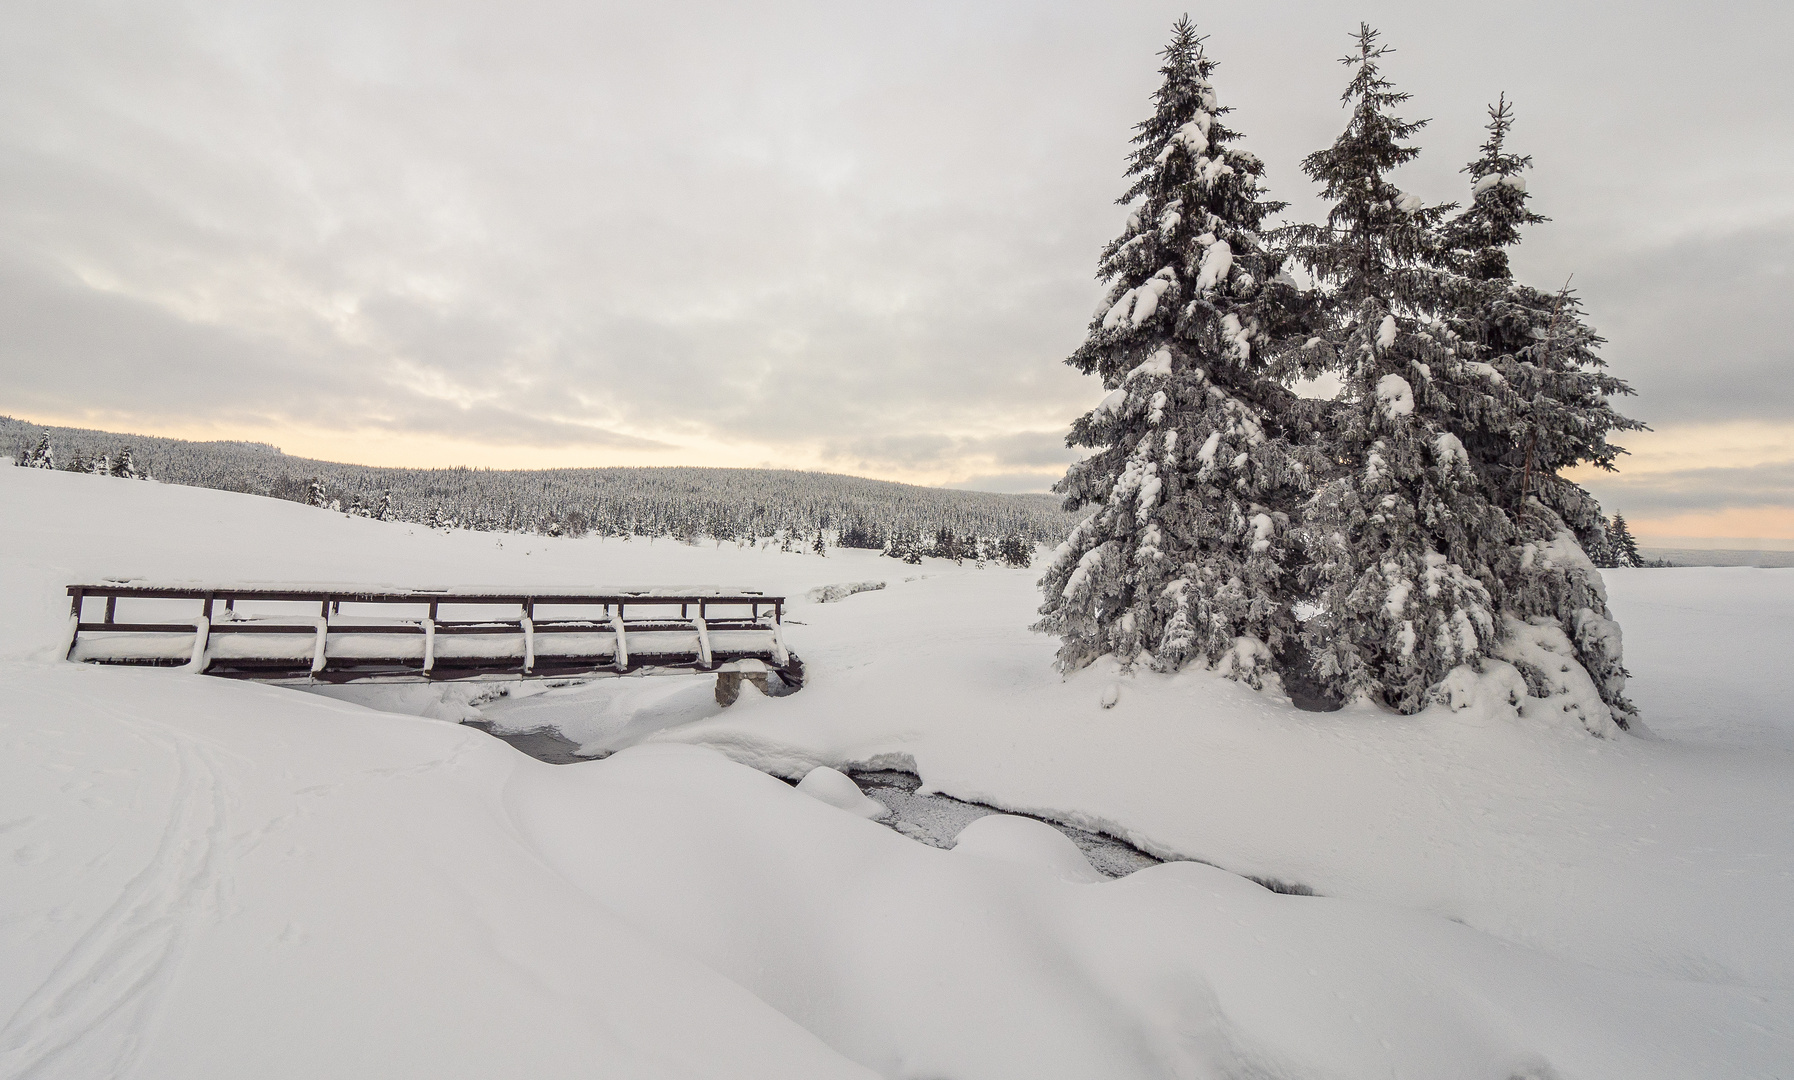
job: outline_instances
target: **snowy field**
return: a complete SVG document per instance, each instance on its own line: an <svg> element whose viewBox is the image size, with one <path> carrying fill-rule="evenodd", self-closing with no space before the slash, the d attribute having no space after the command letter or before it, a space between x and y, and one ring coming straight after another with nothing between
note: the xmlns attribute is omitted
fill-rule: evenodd
<svg viewBox="0 0 1794 1080"><path fill-rule="evenodd" d="M1036 573L830 552L829 558L723 546L432 533L245 495L0 467L0 1077L640 1076L1649 1078L1794 1076L1794 570L1707 568L1608 572L1649 737L1596 740L1532 702L1518 712L1490 693L1458 712L1317 714L1203 673L1125 678L1098 667L1064 680L1050 670L1051 641L1029 634ZM884 580L886 589L791 605L786 637L809 668L802 693L717 709L707 678L628 679L496 699L477 711L509 729L556 728L602 760L549 766L451 718L476 714L439 694L388 695L391 712L317 694L168 672L80 667L57 661L71 581L121 576L407 585L746 585L798 596L831 584ZM982 818L957 851L932 848L785 784L819 765L910 769L941 793L1106 831L1173 862L1103 881L1051 827L1021 818ZM1277 895L1240 875L1305 885L1318 896Z"/></svg>

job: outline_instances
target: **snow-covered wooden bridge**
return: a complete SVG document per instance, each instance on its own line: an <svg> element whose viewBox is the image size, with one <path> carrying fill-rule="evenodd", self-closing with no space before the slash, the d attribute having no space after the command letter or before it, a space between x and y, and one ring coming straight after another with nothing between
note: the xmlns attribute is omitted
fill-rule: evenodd
<svg viewBox="0 0 1794 1080"><path fill-rule="evenodd" d="M201 586L130 581L72 585L67 659L88 663L168 667L232 678L274 682L341 682L603 677L630 674L717 673L717 700L732 704L745 677L765 689L774 675L791 689L802 685L802 662L784 646L781 625L785 598L743 589L630 590L396 589L361 586Z"/></svg>

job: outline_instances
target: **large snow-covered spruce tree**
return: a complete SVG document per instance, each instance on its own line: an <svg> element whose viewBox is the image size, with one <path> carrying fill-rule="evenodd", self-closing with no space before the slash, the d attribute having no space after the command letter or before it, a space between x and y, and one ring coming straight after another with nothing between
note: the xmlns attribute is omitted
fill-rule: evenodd
<svg viewBox="0 0 1794 1080"><path fill-rule="evenodd" d="M1524 175L1532 159L1512 153L1505 145L1514 120L1505 96L1489 109L1488 138L1468 167L1472 200L1445 226L1441 262L1461 272L1448 322L1475 347L1477 359L1461 365L1475 376L1457 387L1455 423L1478 477L1515 526L1516 542L1495 568L1499 599L1509 620L1501 653L1524 673L1535 692L1554 688L1553 655L1568 652L1587 673L1615 721L1625 727L1636 713L1625 697L1619 628L1609 613L1596 563L1611 543L1600 506L1592 495L1560 472L1583 463L1610 470L1623 450L1609 442L1610 433L1644 427L1613 409L1608 398L1633 392L1624 382L1607 373L1597 350L1602 341L1583 320L1579 305L1566 286L1553 295L1514 280L1509 257L1523 227L1548 220L1531 210ZM1527 654L1536 646L1544 649L1543 666Z"/></svg>
<svg viewBox="0 0 1794 1080"><path fill-rule="evenodd" d="M1069 509L1096 506L1054 555L1041 583L1046 597L1036 629L1060 636L1059 666L1069 671L1110 653L1123 665L1173 670L1193 660L1218 665L1255 685L1297 629L1292 608L1290 515L1311 485L1311 471L1283 429L1293 395L1266 374L1266 357L1292 334L1303 335L1299 292L1262 234L1266 219L1283 207L1261 191L1262 162L1235 144L1210 79L1215 67L1188 18L1178 21L1165 51L1154 115L1138 127L1127 175L1134 180L1119 202L1130 207L1124 232L1102 252L1097 276L1111 285L1082 344L1067 363L1100 378L1110 394L1073 425L1067 444L1095 450L1057 485Z"/></svg>
<svg viewBox="0 0 1794 1080"><path fill-rule="evenodd" d="M1470 346L1437 316L1453 296L1457 276L1438 267L1439 229L1452 207L1431 207L1395 186L1388 174L1420 153L1411 140L1425 122L1405 121L1394 112L1408 97L1383 77L1379 62L1389 52L1372 28L1361 26L1355 51L1343 60L1354 72L1343 98L1352 116L1334 145L1310 155L1302 165L1332 203L1324 224L1296 229L1295 253L1323 287L1331 326L1308 346L1312 365L1336 369L1344 384L1325 437L1335 473L1305 506L1300 530L1310 563L1303 574L1319 611L1303 628L1318 679L1340 697L1368 696L1404 712L1416 712L1453 668L1479 665L1501 631L1496 569L1517 535L1508 516L1490 503L1458 431L1454 404Z"/></svg>
<svg viewBox="0 0 1794 1080"><path fill-rule="evenodd" d="M1625 388L1599 372L1598 338L1581 322L1572 296L1543 294L1513 283L1507 256L1521 226L1542 220L1528 209L1521 173L1528 163L1504 150L1510 115L1498 104L1489 142L1472 166L1472 202L1456 216L1397 189L1388 174L1419 154L1411 139L1423 125L1395 115L1406 97L1383 76L1377 32L1361 26L1345 100L1352 117L1334 146L1308 156L1303 166L1332 203L1325 224L1297 229L1296 254L1323 286L1331 326L1313 345L1310 367L1332 367L1345 383L1325 437L1335 473L1303 508L1300 530L1310 562L1304 577L1319 611L1303 629L1320 680L1342 697L1366 696L1406 713L1469 690L1491 656L1514 665L1531 696L1551 702L1591 731L1603 733L1629 721L1617 626L1608 615L1600 577L1581 547L1581 536L1600 534L1599 506L1558 471L1585 462L1609 466L1619 450L1606 442L1607 432L1633 425L1610 410L1605 396Z"/></svg>

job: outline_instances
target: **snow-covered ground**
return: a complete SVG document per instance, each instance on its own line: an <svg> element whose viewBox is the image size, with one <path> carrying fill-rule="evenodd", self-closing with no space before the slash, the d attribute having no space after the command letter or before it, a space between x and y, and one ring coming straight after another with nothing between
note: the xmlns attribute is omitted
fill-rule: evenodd
<svg viewBox="0 0 1794 1080"><path fill-rule="evenodd" d="M228 493L0 467L0 1076L786 1076L1765 1077L1794 1075L1794 735L1784 658L1794 654L1794 571L1711 568L1614 572L1609 581L1651 738L1604 739L1493 703L1405 718L1360 709L1319 715L1203 673L1123 678L1099 667L1063 681L1047 667L1052 644L1025 631L1037 599L1030 572L709 546L434 533ZM705 679L629 679L504 698L477 706L496 725L557 727L604 760L547 766L474 729L314 694L167 672L90 669L57 661L70 581L120 577L454 584L748 584L796 597L786 635L809 669L802 693L717 709ZM1175 861L1098 883L1060 833L1024 818L981 819L958 851L937 850L783 783L819 766L903 766L952 795L1101 828ZM416 693L389 702L405 712L468 716L467 706ZM888 586L823 603L800 599L823 586L879 580ZM1276 895L1238 874L1308 885L1317 897Z"/></svg>

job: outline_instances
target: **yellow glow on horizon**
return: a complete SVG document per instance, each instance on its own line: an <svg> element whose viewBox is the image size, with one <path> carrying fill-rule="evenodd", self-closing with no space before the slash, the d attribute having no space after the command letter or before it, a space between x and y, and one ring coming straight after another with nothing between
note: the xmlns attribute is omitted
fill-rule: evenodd
<svg viewBox="0 0 1794 1080"><path fill-rule="evenodd" d="M977 461L957 463L955 467L931 469L876 468L864 463L827 458L816 446L742 441L733 444L694 438L656 450L587 445L537 446L484 442L426 433L378 430L342 431L297 424L148 423L124 414L91 414L76 416L31 416L28 422L51 426L97 429L153 437L200 441L237 440L272 444L289 456L336 463L403 468L470 468L513 469L679 466L787 469L839 473L924 486L943 486L988 473L1015 472L992 462L982 469Z"/></svg>
<svg viewBox="0 0 1794 1080"><path fill-rule="evenodd" d="M1794 507L1764 507L1760 508L1742 508L1627 520L1628 528L1640 542L1648 546L1682 547L1681 541L1707 539L1767 542L1778 547L1794 542Z"/></svg>
<svg viewBox="0 0 1794 1080"><path fill-rule="evenodd" d="M1712 467L1746 467L1794 460L1794 422L1734 421L1693 425L1668 425L1652 431L1616 433L1615 441L1630 451L1618 464L1623 474L1634 475Z"/></svg>
<svg viewBox="0 0 1794 1080"><path fill-rule="evenodd" d="M1620 477L1648 483L1651 476L1704 468L1740 468L1794 461L1794 422L1733 421L1716 423L1666 426L1654 431L1618 433L1615 440L1631 451L1619 461ZM1680 542L1699 539L1728 540L1794 541L1794 507L1771 506L1648 516L1626 515L1629 529L1645 545L1682 546ZM1589 467L1566 473L1567 478L1588 484L1604 475Z"/></svg>
<svg viewBox="0 0 1794 1080"><path fill-rule="evenodd" d="M689 438L662 449L625 449L593 445L539 446L485 442L434 434L371 429L347 431L284 422L264 423L199 422L150 423L126 414L95 413L71 416L32 416L30 422L199 441L240 440L271 443L293 457L375 466L419 468L467 467L501 469L660 466L779 468L839 473L927 486L959 484L976 475L1040 472L1043 489L1060 475L1052 468L1015 468L990 459L959 460L945 467L902 468L829 456L816 444ZM1620 461L1622 477L1646 482L1653 475L1707 467L1746 467L1794 460L1794 423L1739 422L1664 427L1655 431L1624 434L1619 440L1632 452ZM1794 542L1794 507L1769 506L1653 516L1626 515L1634 535L1648 545L1681 546L1681 542L1705 538ZM1594 469L1579 469L1566 476L1585 483L1601 477Z"/></svg>

